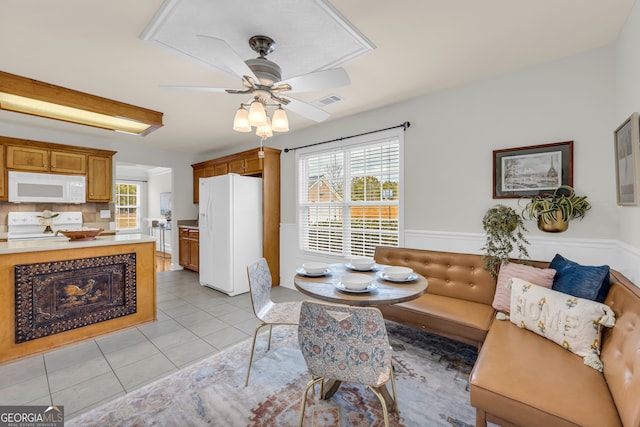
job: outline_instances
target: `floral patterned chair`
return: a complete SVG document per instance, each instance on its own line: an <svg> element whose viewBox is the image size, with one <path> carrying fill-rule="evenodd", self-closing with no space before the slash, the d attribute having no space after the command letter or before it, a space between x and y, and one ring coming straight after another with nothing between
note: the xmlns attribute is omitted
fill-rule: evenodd
<svg viewBox="0 0 640 427"><path fill-rule="evenodd" d="M269 338L267 351L270 350L270 345L273 325L297 325L299 321L301 302L291 302L275 303L271 300L270 293L272 285L271 273L265 258L260 259L248 265L247 269L248 273L250 293L254 314L262 323L255 328L248 367L245 383L245 387L248 385L257 335L260 329L265 326L269 325Z"/></svg>
<svg viewBox="0 0 640 427"><path fill-rule="evenodd" d="M303 301L298 328L298 338L301 350L312 378L305 387L298 426L302 426L306 405L306 401L309 389L317 383L321 383L321 395L327 397L324 392L325 380L336 383L330 387L334 392L341 381L365 385L372 390L382 404L385 426L389 426L389 418L386 400L391 400L391 410L396 409L396 394L392 363L392 353L382 313L376 308L368 307L356 307ZM386 384L390 380L394 397L388 395Z"/></svg>

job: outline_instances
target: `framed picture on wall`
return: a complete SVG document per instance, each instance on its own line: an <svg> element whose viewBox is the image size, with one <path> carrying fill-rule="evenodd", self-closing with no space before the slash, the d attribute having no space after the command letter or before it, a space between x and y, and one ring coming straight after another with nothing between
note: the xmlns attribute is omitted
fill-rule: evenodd
<svg viewBox="0 0 640 427"><path fill-rule="evenodd" d="M516 198L552 192L561 185L573 186L573 140L555 143L498 150L493 150L493 198Z"/></svg>
<svg viewBox="0 0 640 427"><path fill-rule="evenodd" d="M616 187L617 201L618 205L640 205L639 189L640 159L640 145L639 116L636 112L623 122L614 132L615 157L616 175Z"/></svg>

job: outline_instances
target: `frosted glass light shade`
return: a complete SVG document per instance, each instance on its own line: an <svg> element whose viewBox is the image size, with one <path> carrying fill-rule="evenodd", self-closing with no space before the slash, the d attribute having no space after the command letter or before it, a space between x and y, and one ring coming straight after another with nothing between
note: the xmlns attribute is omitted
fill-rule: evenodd
<svg viewBox="0 0 640 427"><path fill-rule="evenodd" d="M252 126L258 126L263 125L267 123L267 118L264 106L259 100L254 100L250 105L248 116L249 124Z"/></svg>
<svg viewBox="0 0 640 427"><path fill-rule="evenodd" d="M263 138L267 138L272 136L273 135L272 131L271 122L269 118L267 116L267 123L263 125L258 126L256 130L256 135L257 135Z"/></svg>
<svg viewBox="0 0 640 427"><path fill-rule="evenodd" d="M249 114L245 108L241 107L237 111L234 118L233 126L233 130L240 132L251 132L251 127L249 123L249 117L248 119Z"/></svg>
<svg viewBox="0 0 640 427"><path fill-rule="evenodd" d="M285 110L280 107L274 111L272 125L272 130L276 132L285 132L289 131L288 118L287 118Z"/></svg>

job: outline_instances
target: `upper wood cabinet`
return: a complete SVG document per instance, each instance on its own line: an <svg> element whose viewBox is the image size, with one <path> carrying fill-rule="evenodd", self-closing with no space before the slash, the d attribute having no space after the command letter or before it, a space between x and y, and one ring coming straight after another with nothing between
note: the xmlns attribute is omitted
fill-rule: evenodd
<svg viewBox="0 0 640 427"><path fill-rule="evenodd" d="M40 171L44 172L49 171L49 150L24 146L17 146L9 145L7 148L7 157L6 165L8 169L16 169L24 171Z"/></svg>
<svg viewBox="0 0 640 427"><path fill-rule="evenodd" d="M66 152L51 150L50 153L50 172L63 173L84 174L87 170L87 158L86 154Z"/></svg>
<svg viewBox="0 0 640 427"><path fill-rule="evenodd" d="M7 200L6 181L6 170L63 174L84 175L87 179L87 202L107 202L112 200L112 156L117 152L104 150L35 141L4 137L0 137L0 144L7 147L1 160L3 182L0 189L0 200Z"/></svg>
<svg viewBox="0 0 640 427"><path fill-rule="evenodd" d="M87 202L109 202L112 198L112 160L111 156L88 155L87 192L86 196Z"/></svg>
<svg viewBox="0 0 640 427"><path fill-rule="evenodd" d="M268 147L263 147L264 157L259 157L257 148L227 156L210 160L192 165L194 185L193 190L194 203L199 203L199 179L229 173L262 177L263 185L263 256L267 259L272 275L272 285L278 285L280 281L279 259L280 247L280 150Z"/></svg>

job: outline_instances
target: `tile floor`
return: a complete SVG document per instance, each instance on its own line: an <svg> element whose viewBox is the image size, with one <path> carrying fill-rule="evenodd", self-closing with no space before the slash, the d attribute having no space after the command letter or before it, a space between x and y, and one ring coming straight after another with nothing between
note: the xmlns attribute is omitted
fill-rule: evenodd
<svg viewBox="0 0 640 427"><path fill-rule="evenodd" d="M0 405L64 405L66 418L70 418L149 383L250 337L259 323L253 314L249 293L231 297L199 284L197 273L187 270L157 273L157 321L128 329L0 366ZM303 300L305 296L294 290L276 286L272 291L272 300L277 301Z"/></svg>

